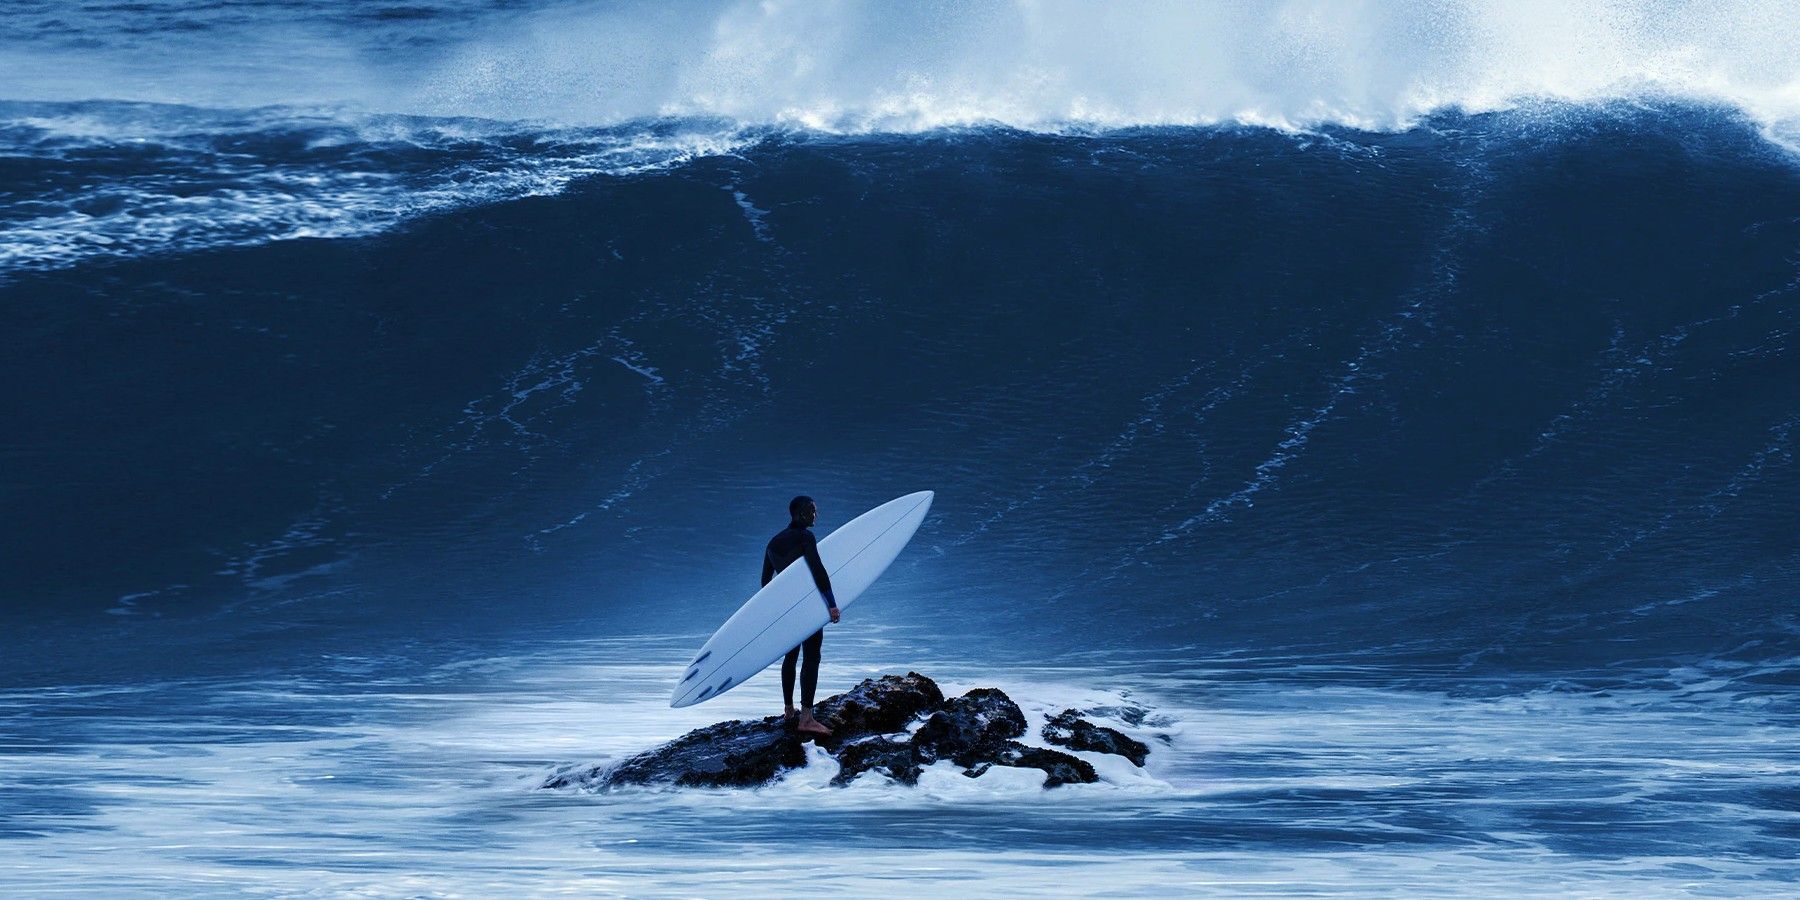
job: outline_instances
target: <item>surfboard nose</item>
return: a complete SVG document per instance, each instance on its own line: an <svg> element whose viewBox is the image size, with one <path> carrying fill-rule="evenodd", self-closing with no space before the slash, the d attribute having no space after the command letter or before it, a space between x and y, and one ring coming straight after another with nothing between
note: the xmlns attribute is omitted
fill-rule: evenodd
<svg viewBox="0 0 1800 900"><path fill-rule="evenodd" d="M920 508L917 514L921 519L928 513L935 498L935 491L926 490L918 492L912 496L920 497Z"/></svg>

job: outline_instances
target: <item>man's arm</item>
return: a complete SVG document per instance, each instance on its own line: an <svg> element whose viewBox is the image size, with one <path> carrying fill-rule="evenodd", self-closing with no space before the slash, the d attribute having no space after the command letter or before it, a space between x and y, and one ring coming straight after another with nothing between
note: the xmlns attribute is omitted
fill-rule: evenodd
<svg viewBox="0 0 1800 900"><path fill-rule="evenodd" d="M837 608L828 573L818 552L816 538L809 533L804 537L803 554L828 609L835 612Z"/></svg>
<svg viewBox="0 0 1800 900"><path fill-rule="evenodd" d="M769 552L765 550L761 576L761 585L765 586L771 581L774 574L774 567Z"/></svg>

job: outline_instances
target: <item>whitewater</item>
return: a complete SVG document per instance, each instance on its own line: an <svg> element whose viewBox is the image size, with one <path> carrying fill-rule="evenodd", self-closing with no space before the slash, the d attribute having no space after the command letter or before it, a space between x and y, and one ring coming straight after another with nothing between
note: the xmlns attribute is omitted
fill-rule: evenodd
<svg viewBox="0 0 1800 900"><path fill-rule="evenodd" d="M127 896L767 895L809 885L853 896L968 891L997 895L1786 895L1800 879L1800 606L1800 356L1794 342L1800 310L1800 8L1785 3L785 3L70 4L0 3L0 375L10 387L0 405L0 893ZM1002 687L1034 726L1072 707L1153 747L1145 769L1087 753L1103 781L1044 790L1034 770L932 768L914 789L872 773L836 788L828 755L755 791L543 789L554 774L615 762L706 724L779 711L774 672L699 707L670 711L667 692L702 640L755 589L763 546L797 492L822 499L821 534L887 498L926 488L939 497L911 547L825 641L821 695L883 673L925 672L950 691Z"/></svg>
<svg viewBox="0 0 1800 900"><path fill-rule="evenodd" d="M577 178L641 172L795 133L892 134L993 127L1062 133L1179 126L1406 132L1438 114L1523 110L1543 129L1570 117L1567 105L1682 101L1730 108L1784 149L1800 127L1800 75L1793 63L1798 22L1792 4L1462 3L970 4L947 10L874 4L716 3L661 10L654 4L538 3L503 11L463 2L368 8L355 4L301 3L248 13L230 7L157 1L125 11L20 0L8 5L0 77L13 86L0 110L0 151L53 165L14 200L0 244L0 271L67 265L87 258L314 237L359 237L445 208L556 192ZM158 156L150 172L131 165L144 152Z"/></svg>

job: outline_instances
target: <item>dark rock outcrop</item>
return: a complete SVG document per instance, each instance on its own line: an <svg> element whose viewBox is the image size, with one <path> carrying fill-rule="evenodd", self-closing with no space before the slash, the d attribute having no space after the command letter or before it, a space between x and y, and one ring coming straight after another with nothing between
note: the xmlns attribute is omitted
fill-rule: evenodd
<svg viewBox="0 0 1800 900"><path fill-rule="evenodd" d="M686 787L748 787L766 783L784 770L805 765L805 751L794 731L777 716L753 722L725 722L692 732L660 748L633 756L605 774L607 785L639 785L667 782Z"/></svg>
<svg viewBox="0 0 1800 900"><path fill-rule="evenodd" d="M1076 758L1052 750L1037 754L1012 740L1026 732L1027 722L1016 704L999 689L981 688L944 702L929 714L906 742L884 737L862 740L845 747L837 756L841 772L832 781L842 785L873 768L902 783L915 784L923 766L947 759L963 767L965 774L975 778L995 764L1044 769L1047 776L1046 787L1074 781L1090 783L1098 779L1090 767ZM1078 777L1085 767L1086 777Z"/></svg>
<svg viewBox="0 0 1800 900"><path fill-rule="evenodd" d="M872 736L844 745L837 754L841 772L833 779L833 784L844 785L864 772L874 770L904 784L913 785L917 783L922 767L914 746L910 741L898 741L885 736Z"/></svg>
<svg viewBox="0 0 1800 900"><path fill-rule="evenodd" d="M971 777L977 777L996 764L1024 768L1038 768L1046 773L1045 788L1071 783L1092 783L1100 779L1091 764L1065 753L1045 748L1030 747L1010 740L995 751L995 758L992 762L982 761L964 772Z"/></svg>
<svg viewBox="0 0 1800 900"><path fill-rule="evenodd" d="M1114 729L1096 725L1082 718L1077 710L1067 709L1048 721L1041 734L1047 742L1076 750L1106 753L1124 756L1140 767L1144 765L1149 751L1146 745Z"/></svg>
<svg viewBox="0 0 1800 900"><path fill-rule="evenodd" d="M872 770L905 784L916 784L923 767L944 759L956 763L972 778L997 765L1044 770L1046 787L1099 780L1091 764L1067 753L1018 743L1029 727L1020 708L998 689L980 688L948 701L933 680L917 673L869 679L815 706L815 715L835 733L817 743L839 761L840 771L833 784L844 784ZM546 780L544 787L612 787L661 784L689 787L751 787L769 783L786 770L806 766L805 736L777 715L760 720L724 722L695 731L614 765L564 772ZM1091 724L1070 709L1044 729L1046 739L1080 750L1119 753L1142 765L1147 748L1118 732Z"/></svg>
<svg viewBox="0 0 1800 900"><path fill-rule="evenodd" d="M1027 727L1022 711L1004 693L996 689L980 688L945 703L942 708L932 713L914 734L912 743L925 763L948 758L967 769L987 759L1013 739L1024 734Z"/></svg>
<svg viewBox="0 0 1800 900"><path fill-rule="evenodd" d="M847 743L872 735L900 732L919 716L945 706L945 698L934 681L916 672L910 672L905 676L889 675L874 679L866 679L847 692L832 696L814 706L815 717L833 731L833 736L821 740L819 744L834 753Z"/></svg>

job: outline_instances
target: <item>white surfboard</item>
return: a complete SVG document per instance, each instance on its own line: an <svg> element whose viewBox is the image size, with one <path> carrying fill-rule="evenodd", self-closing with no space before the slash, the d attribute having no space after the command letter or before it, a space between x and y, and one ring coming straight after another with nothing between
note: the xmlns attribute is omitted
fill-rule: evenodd
<svg viewBox="0 0 1800 900"><path fill-rule="evenodd" d="M789 565L743 605L702 647L673 691L671 707L691 706L715 697L742 683L784 655L830 621L828 609L820 596L808 564L802 558ZM861 515L819 541L819 553L829 576L839 610L847 609L890 565L913 536L930 508L934 493L925 490L897 498Z"/></svg>

